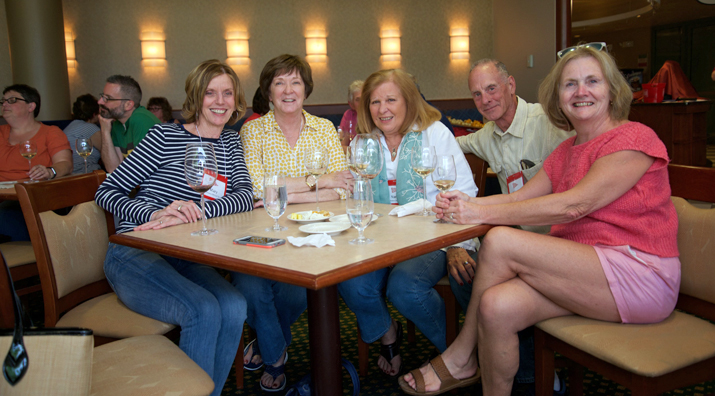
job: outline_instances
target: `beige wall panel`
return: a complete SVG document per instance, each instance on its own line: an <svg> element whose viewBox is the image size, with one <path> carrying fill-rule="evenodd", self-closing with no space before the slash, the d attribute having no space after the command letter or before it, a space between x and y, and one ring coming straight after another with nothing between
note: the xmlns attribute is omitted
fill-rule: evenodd
<svg viewBox="0 0 715 396"><path fill-rule="evenodd" d="M528 102L536 102L539 82L546 76L556 60L555 35L555 0L534 0L530 1L516 0L500 0L494 2L494 49L495 57L505 63L510 73L515 77L517 88L517 94ZM527 68L527 58L530 54L534 56L534 68Z"/></svg>
<svg viewBox="0 0 715 396"><path fill-rule="evenodd" d="M218 0L211 2L198 2L186 0L115 1L64 0L65 29L74 32L78 66L69 75L72 98L88 92L96 95L102 90L106 77L112 74L129 74L141 83L144 94L143 105L150 96L166 96L174 108L180 108L184 98L184 81L190 70L203 60L214 58L226 60L225 33L230 30L247 30L249 35L250 65L236 66L236 70L244 85L249 103L258 84L258 78L263 65L271 58L282 53L305 55L305 33L308 29L321 28L327 32L328 59L326 63L313 65L315 89L307 104L345 103L348 83L356 79L364 79L372 72L384 67L401 66L416 76L425 95L430 99L462 98L469 97L466 82L470 61L449 61L449 30L453 27L469 28L471 60L493 55L492 0L446 0L437 2L425 0L365 1L338 1L318 0L306 1L276 0L268 2ZM140 33L149 30L162 31L166 37L167 66L162 68L146 68L141 65ZM398 63L381 64L379 30L389 27L398 28L402 35L402 60ZM11 84L6 34L6 21L0 18L0 84Z"/></svg>
<svg viewBox="0 0 715 396"><path fill-rule="evenodd" d="M3 88L12 84L12 72L9 48L9 41L5 8L4 1L0 7L0 88Z"/></svg>

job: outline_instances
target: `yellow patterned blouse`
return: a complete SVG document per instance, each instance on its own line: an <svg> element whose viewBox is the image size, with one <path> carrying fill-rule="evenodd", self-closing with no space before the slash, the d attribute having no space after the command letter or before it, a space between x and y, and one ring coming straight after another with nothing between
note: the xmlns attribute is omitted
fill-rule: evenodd
<svg viewBox="0 0 715 396"><path fill-rule="evenodd" d="M263 176L265 171L280 172L285 176L294 177L303 177L309 174L303 165L302 167L304 151L309 147L327 147L330 155L329 165L327 173L332 173L347 170L347 163L335 127L329 120L317 117L303 111L306 122L301 132L295 147L291 149L283 133L275 120L274 111L272 110L265 115L257 119L247 122L241 129L241 138L244 145L246 162L253 182L253 188L254 198L263 198ZM335 189L342 199L346 198L345 190L340 188Z"/></svg>

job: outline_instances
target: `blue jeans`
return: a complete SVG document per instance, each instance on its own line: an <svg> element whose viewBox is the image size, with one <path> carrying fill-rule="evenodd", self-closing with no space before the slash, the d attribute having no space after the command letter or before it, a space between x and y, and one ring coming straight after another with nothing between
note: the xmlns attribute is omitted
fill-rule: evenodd
<svg viewBox="0 0 715 396"><path fill-rule="evenodd" d="M514 379L518 383L535 383L535 358L533 332L533 327L530 327L518 332L519 340L519 367ZM462 309L466 313L471 295L473 283L465 283L461 286L450 274L449 278L451 289ZM470 255L478 263L477 253Z"/></svg>
<svg viewBox="0 0 715 396"><path fill-rule="evenodd" d="M353 311L356 317L361 338L367 343L371 343L381 338L390 328L392 322L382 291L385 286L389 272L389 268L385 268L342 282L337 285L339 292L349 309Z"/></svg>
<svg viewBox="0 0 715 396"><path fill-rule="evenodd" d="M11 237L11 241L30 241L29 232L20 205L19 201L8 200L6 201L0 202L0 234Z"/></svg>
<svg viewBox="0 0 715 396"><path fill-rule="evenodd" d="M386 295L398 311L415 324L426 337L442 352L447 348L446 341L446 315L444 301L434 288L438 281L447 274L446 265L446 252L438 250L400 263L391 270L387 282Z"/></svg>
<svg viewBox="0 0 715 396"><path fill-rule="evenodd" d="M236 355L246 315L246 302L242 294L211 267L116 244L110 243L104 265L106 277L122 302L135 312L158 320L177 325L181 328L179 347L213 379L215 387L211 395L220 395Z"/></svg>
<svg viewBox="0 0 715 396"><path fill-rule="evenodd" d="M385 285L387 297L394 305L396 309L415 324L440 351L446 350L446 323L444 301L432 287L446 274L446 257L443 251L439 250L396 264L393 269L386 268L340 283L338 289L347 306L355 313L362 338L366 343L371 343L381 338L391 327L391 318L383 294Z"/></svg>
<svg viewBox="0 0 715 396"><path fill-rule="evenodd" d="M305 288L236 272L232 272L233 285L246 297L248 309L247 323L256 331L261 357L264 363L271 365L276 363L292 340L291 326L307 308L307 294Z"/></svg>

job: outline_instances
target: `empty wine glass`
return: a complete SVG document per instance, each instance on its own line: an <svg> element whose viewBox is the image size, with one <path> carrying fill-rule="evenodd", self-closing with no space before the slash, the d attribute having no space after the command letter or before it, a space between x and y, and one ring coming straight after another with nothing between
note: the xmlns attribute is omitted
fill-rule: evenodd
<svg viewBox="0 0 715 396"><path fill-rule="evenodd" d="M201 204L203 229L191 233L192 236L204 236L219 233L214 229L207 229L206 225L205 204L205 194L214 184L217 178L218 172L217 161L212 143L188 143L186 147L184 166L186 179L189 186L195 191L201 194Z"/></svg>
<svg viewBox="0 0 715 396"><path fill-rule="evenodd" d="M352 226L358 230L358 238L349 241L350 244L355 244L359 245L372 243L374 240L365 238L363 234L365 228L370 224L374 210L374 205L371 184L370 180L360 179L354 179L349 182L352 184L352 192L348 191L348 196L346 202L346 212Z"/></svg>
<svg viewBox="0 0 715 396"><path fill-rule="evenodd" d="M423 212L419 215L426 216L430 216L435 214L427 210L426 205L427 195L426 178L435 170L436 154L434 146L424 146L420 149L416 149L411 152L411 165L413 170L423 178L423 188L425 201L423 201Z"/></svg>
<svg viewBox="0 0 715 396"><path fill-rule="evenodd" d="M317 207L316 211L320 211L319 206L319 191L318 182L320 177L327 172L329 164L329 153L326 147L312 147L307 149L304 153L303 163L308 173L315 177L316 205Z"/></svg>
<svg viewBox="0 0 715 396"><path fill-rule="evenodd" d="M93 150L93 146L91 140L86 138L80 138L76 140L76 146L75 144L77 154L84 159L84 173L87 173L87 158L91 155Z"/></svg>
<svg viewBox="0 0 715 396"><path fill-rule="evenodd" d="M286 209L288 199L287 196L287 188L285 176L273 173L265 173L263 181L263 205L266 211L274 220L274 226L265 229L265 231L283 231L289 229L286 227L282 227L278 224L278 220L284 213Z"/></svg>
<svg viewBox="0 0 715 396"><path fill-rule="evenodd" d="M24 141L19 144L19 149L21 156L27 159L29 164L29 168L31 171L32 167L31 161L33 157L37 155L37 150L38 152L37 146L34 142L30 141ZM25 181L25 183L34 183L38 180L29 179L31 180Z"/></svg>
<svg viewBox="0 0 715 396"><path fill-rule="evenodd" d="M457 173L454 158L452 155L436 155L436 165L434 170L431 175L434 185L443 193L447 192L456 182ZM445 221L441 219L435 221L435 223L448 223Z"/></svg>

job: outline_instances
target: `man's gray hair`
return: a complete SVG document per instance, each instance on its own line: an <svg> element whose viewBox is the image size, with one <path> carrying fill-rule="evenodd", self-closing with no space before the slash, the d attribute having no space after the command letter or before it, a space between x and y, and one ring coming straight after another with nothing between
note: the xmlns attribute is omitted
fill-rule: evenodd
<svg viewBox="0 0 715 396"><path fill-rule="evenodd" d="M120 86L121 94L122 92L123 99L131 99L134 103L134 108L139 108L142 97L142 92L140 86L136 80L129 76L119 75L113 75L106 79L107 84L108 83L116 84Z"/></svg>
<svg viewBox="0 0 715 396"><path fill-rule="evenodd" d="M484 58L477 61L473 64L470 70L470 74L475 68L486 64L493 64L497 69L499 73L502 77L505 82L510 75L504 63L495 59L488 58Z"/></svg>

